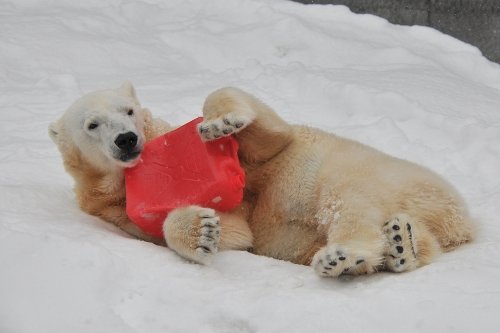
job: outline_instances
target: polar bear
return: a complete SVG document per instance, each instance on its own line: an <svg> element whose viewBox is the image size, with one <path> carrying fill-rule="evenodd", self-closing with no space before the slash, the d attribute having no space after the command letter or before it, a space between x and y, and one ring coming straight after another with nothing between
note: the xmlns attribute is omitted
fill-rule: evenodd
<svg viewBox="0 0 500 333"><path fill-rule="evenodd" d="M243 204L233 211L223 214L198 206L183 207L170 213L164 224L166 243L180 255L205 264L220 249L244 249L251 246L254 253L311 266L321 277L337 277L343 274L367 274L382 270L397 272L409 271L431 262L439 252L450 250L473 239L473 226L463 200L451 185L431 171L413 163L392 157L360 143L312 128L287 123L272 109L253 96L239 89L229 87L215 91L207 97L203 107L204 121L197 127L203 140L213 140L232 134L240 144L239 158L247 177ZM126 231L143 239L148 239L127 220L124 208L123 168L133 164L144 141L171 128L158 120L153 120L148 112L140 107L131 84L124 84L120 89L86 95L69 108L61 119L50 127L51 136L58 145L65 161L66 168L75 178L77 195L83 210L119 225ZM94 133L92 113L100 115L121 114L118 118L104 117L102 129L107 133L98 136ZM133 147L121 152L119 136L133 131L138 137ZM90 198L99 201L97 210L88 208L89 193L94 193L96 188L106 197L116 197L119 201L105 201L100 198ZM127 100L129 104L117 103L116 99ZM118 120L119 126L107 124ZM132 108L134 116L127 114ZM123 122L135 125L122 126Z"/></svg>

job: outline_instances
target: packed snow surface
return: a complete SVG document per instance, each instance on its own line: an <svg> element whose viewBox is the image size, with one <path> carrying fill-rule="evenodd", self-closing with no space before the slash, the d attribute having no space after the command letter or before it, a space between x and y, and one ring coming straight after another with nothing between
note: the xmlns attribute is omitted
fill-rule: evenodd
<svg viewBox="0 0 500 333"><path fill-rule="evenodd" d="M486 60L476 48L429 28L396 26L374 16L353 14L344 6L303 5L282 0L144 0L140 1L114 0L65 1L0 0L0 109L2 114L0 152L0 333L37 332L388 332L498 332L500 315L500 66ZM77 98L88 91L119 86L126 78L135 84L140 101L156 115L174 124L182 124L201 114L202 101L210 92L223 86L237 86L257 95L289 122L310 125L364 142L393 155L423 164L446 177L463 194L478 225L477 241L438 258L436 262L410 273L400 274L383 273L355 278L321 279L308 267L237 251L218 254L211 266L205 267L185 261L166 248L135 240L114 227L79 211L72 189L73 181L64 171L60 154L47 135L47 127Z"/></svg>

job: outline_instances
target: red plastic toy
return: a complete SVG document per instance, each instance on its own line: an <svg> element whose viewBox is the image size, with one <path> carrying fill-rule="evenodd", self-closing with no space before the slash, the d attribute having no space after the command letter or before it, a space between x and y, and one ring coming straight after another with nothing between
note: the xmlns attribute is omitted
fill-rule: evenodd
<svg viewBox="0 0 500 333"><path fill-rule="evenodd" d="M125 170L126 194L126 210L129 218L148 234L159 237L163 236L162 225L169 212L176 208L192 205L198 205L215 209L221 211L227 211L237 206L242 200L245 181L245 174L240 166L237 154L238 144L234 138L226 137L210 142L202 142L195 126L204 119L200 117L180 127L173 131L147 142L141 155L141 160L136 166Z"/></svg>

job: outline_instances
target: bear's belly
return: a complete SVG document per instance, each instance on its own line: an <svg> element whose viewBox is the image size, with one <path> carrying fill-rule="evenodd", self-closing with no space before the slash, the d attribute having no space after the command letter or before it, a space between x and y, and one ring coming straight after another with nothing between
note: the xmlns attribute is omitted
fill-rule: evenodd
<svg viewBox="0 0 500 333"><path fill-rule="evenodd" d="M282 160L268 166L264 170L268 176L257 187L255 203L252 215L249 221L254 237L254 253L302 264L309 264L312 257L318 249L326 244L326 238L324 230L318 224L317 214L318 206L318 196L321 182L318 178L321 163L320 159L304 156L300 159L287 160L285 156Z"/></svg>

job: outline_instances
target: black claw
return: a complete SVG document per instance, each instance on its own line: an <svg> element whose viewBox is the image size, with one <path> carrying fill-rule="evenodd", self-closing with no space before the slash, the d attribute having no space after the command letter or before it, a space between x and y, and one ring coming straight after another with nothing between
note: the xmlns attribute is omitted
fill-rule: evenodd
<svg viewBox="0 0 500 333"><path fill-rule="evenodd" d="M347 257L341 256L338 258L340 261L344 261L346 258Z"/></svg>
<svg viewBox="0 0 500 333"><path fill-rule="evenodd" d="M407 225L407 229L410 233L411 229L411 225L407 223L406 227Z"/></svg>
<svg viewBox="0 0 500 333"><path fill-rule="evenodd" d="M205 246L200 246L201 249L206 253L210 253L211 252L209 248Z"/></svg>
<svg viewBox="0 0 500 333"><path fill-rule="evenodd" d="M230 121L226 118L223 118L223 121L225 125L230 125Z"/></svg>
<svg viewBox="0 0 500 333"><path fill-rule="evenodd" d="M400 230L400 229L399 225L394 225L392 228L392 229L398 231L396 230Z"/></svg>
<svg viewBox="0 0 500 333"><path fill-rule="evenodd" d="M403 253L404 249L402 246L397 246L396 249L398 252L399 253Z"/></svg>
<svg viewBox="0 0 500 333"><path fill-rule="evenodd" d="M356 261L356 265L363 263L365 260L364 259L360 259Z"/></svg>
<svg viewBox="0 0 500 333"><path fill-rule="evenodd" d="M333 269L331 268L333 267L324 267L324 269L329 270Z"/></svg>
<svg viewBox="0 0 500 333"><path fill-rule="evenodd" d="M225 134L230 134L232 131L232 129L224 129L223 132Z"/></svg>
<svg viewBox="0 0 500 333"><path fill-rule="evenodd" d="M202 134L207 132L208 130L208 128L203 126L200 126L199 128L199 132Z"/></svg>
<svg viewBox="0 0 500 333"><path fill-rule="evenodd" d="M345 268L343 271L344 273L349 271L350 268Z"/></svg>
<svg viewBox="0 0 500 333"><path fill-rule="evenodd" d="M329 261L328 264L332 266L336 266L337 264L337 262L335 261Z"/></svg>
<svg viewBox="0 0 500 333"><path fill-rule="evenodd" d="M221 135L214 135L214 139L215 137L216 139L221 137Z"/></svg>
<svg viewBox="0 0 500 333"><path fill-rule="evenodd" d="M244 124L243 122L237 122L233 125L237 128L241 128Z"/></svg>
<svg viewBox="0 0 500 333"><path fill-rule="evenodd" d="M401 266L402 265L405 263L405 259L401 259L400 262Z"/></svg>
<svg viewBox="0 0 500 333"><path fill-rule="evenodd" d="M395 235L397 236L394 236L393 240L397 242L400 242L402 239L403 238L399 235Z"/></svg>

